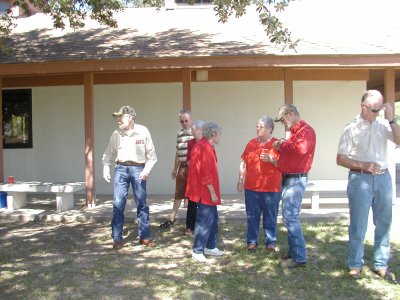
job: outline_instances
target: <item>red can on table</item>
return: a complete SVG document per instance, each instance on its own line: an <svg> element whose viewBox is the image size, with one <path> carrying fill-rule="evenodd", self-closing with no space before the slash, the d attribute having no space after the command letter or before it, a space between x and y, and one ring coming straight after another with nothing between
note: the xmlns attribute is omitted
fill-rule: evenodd
<svg viewBox="0 0 400 300"><path fill-rule="evenodd" d="M9 184L13 184L14 182L14 176L8 176L8 182Z"/></svg>

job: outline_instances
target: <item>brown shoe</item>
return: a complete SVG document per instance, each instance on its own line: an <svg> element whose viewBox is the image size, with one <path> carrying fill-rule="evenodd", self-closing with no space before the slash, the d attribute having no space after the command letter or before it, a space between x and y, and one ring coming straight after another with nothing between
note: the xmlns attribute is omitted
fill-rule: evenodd
<svg viewBox="0 0 400 300"><path fill-rule="evenodd" d="M252 243L248 244L247 248L248 252L256 252L257 248L257 245L255 243Z"/></svg>
<svg viewBox="0 0 400 300"><path fill-rule="evenodd" d="M153 242L152 242L148 239L142 239L144 240L139 240L139 244L142 245L146 246L150 248L153 248L157 245Z"/></svg>
<svg viewBox="0 0 400 300"><path fill-rule="evenodd" d="M123 247L123 243L122 241L114 240L113 243L113 249L118 250L119 250Z"/></svg>
<svg viewBox="0 0 400 300"><path fill-rule="evenodd" d="M187 230L186 228L184 234L187 236L193 236L193 231L192 230L187 228Z"/></svg>
<svg viewBox="0 0 400 300"><path fill-rule="evenodd" d="M351 269L348 274L349 274L350 277L356 280L361 279L361 270L359 269Z"/></svg>
<svg viewBox="0 0 400 300"><path fill-rule="evenodd" d="M376 270L373 272L383 279L389 282L395 282L397 283L396 279L393 273L388 269L379 269L381 270Z"/></svg>
<svg viewBox="0 0 400 300"><path fill-rule="evenodd" d="M271 253L276 253L277 252L275 246L271 245L267 245L266 248L267 251Z"/></svg>

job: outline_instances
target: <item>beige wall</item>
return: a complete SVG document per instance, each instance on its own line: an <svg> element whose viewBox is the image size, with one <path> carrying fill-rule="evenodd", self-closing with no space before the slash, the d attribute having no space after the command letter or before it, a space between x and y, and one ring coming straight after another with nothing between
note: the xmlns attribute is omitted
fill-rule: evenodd
<svg viewBox="0 0 400 300"><path fill-rule="evenodd" d="M315 82L307 81L298 81L293 84L294 96L294 103L298 108L302 117L316 130L317 140L316 150L312 169L310 173L310 179L346 179L347 170L336 165L336 156L339 139L346 124L350 122L360 111L360 102L361 96L366 88L366 83L359 81L319 81Z"/></svg>
<svg viewBox="0 0 400 300"><path fill-rule="evenodd" d="M264 115L268 115L274 117L280 106L284 101L283 86L283 82L212 82L208 83L194 83L192 86L192 111L195 118L217 122L222 128L222 133L220 144L216 146L220 178L221 192L231 194L236 192L236 187L240 157L245 146L250 139L256 136L256 125L259 118ZM283 136L284 130L278 123L273 134L279 137Z"/></svg>
<svg viewBox="0 0 400 300"><path fill-rule="evenodd" d="M5 176L14 175L17 180L84 181L84 126L83 87L60 87L33 88L33 149L4 149ZM102 178L101 156L116 125L111 113L123 105L132 105L137 113L137 122L148 127L154 140L159 161L152 172L147 191L152 194L174 194L174 183L170 177L174 159L176 134L180 126L177 114L182 106L182 84L145 84L99 85L94 88L95 124L95 157L96 189L97 194L112 194L112 186L105 184ZM223 130L220 144L216 146L220 175L222 193L228 194L235 193L240 156L247 142L255 136L255 128L258 118L265 114L275 117L279 107L284 103L284 82L274 81L272 82L208 82L192 84L192 104L193 118L214 121L221 125ZM344 127L359 111L359 99L365 88L365 82L321 81L317 82L294 82L294 103L299 109L301 114L317 131L317 147L314 165L310 177L314 178L345 178L346 170L336 166L335 159L338 140ZM277 124L273 136L284 137L284 130L282 124Z"/></svg>

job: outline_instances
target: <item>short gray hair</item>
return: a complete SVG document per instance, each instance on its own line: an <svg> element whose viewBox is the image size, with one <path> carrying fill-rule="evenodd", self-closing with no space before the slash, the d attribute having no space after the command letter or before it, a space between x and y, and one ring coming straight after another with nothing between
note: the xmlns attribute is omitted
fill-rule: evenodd
<svg viewBox="0 0 400 300"><path fill-rule="evenodd" d="M194 122L193 120L192 127L194 128L203 130L202 129L202 128L205 123L205 121L201 120L195 120Z"/></svg>
<svg viewBox="0 0 400 300"><path fill-rule="evenodd" d="M216 135L221 133L222 130L220 126L217 124L213 122L206 122L208 123L204 123L202 127L202 133L205 138L209 139Z"/></svg>
<svg viewBox="0 0 400 300"><path fill-rule="evenodd" d="M191 115L191 111L188 109L182 109L181 111L180 109L179 116L179 117L185 114L189 115L190 117Z"/></svg>
<svg viewBox="0 0 400 300"><path fill-rule="evenodd" d="M271 128L271 133L273 132L274 128L274 122L272 118L266 115L263 116L258 120L262 122L265 128Z"/></svg>

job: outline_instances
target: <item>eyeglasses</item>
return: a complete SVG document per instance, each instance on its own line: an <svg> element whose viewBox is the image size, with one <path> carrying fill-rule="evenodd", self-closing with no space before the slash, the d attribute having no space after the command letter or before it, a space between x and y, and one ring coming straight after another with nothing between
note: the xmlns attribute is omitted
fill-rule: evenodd
<svg viewBox="0 0 400 300"><path fill-rule="evenodd" d="M375 113L379 113L381 109L373 109L370 107L366 105L363 106L367 108L372 112Z"/></svg>
<svg viewBox="0 0 400 300"><path fill-rule="evenodd" d="M188 123L190 121L188 120L180 120L180 123L184 124L182 123Z"/></svg>

